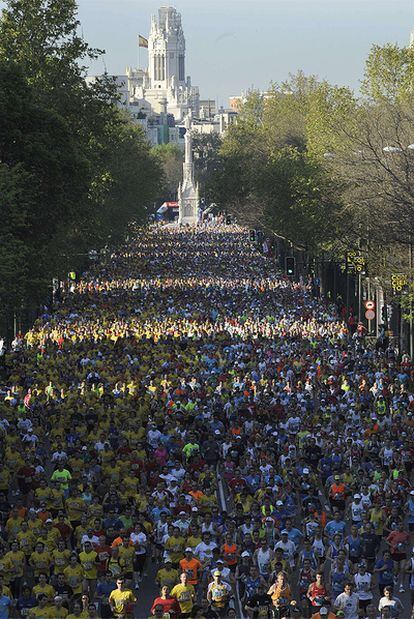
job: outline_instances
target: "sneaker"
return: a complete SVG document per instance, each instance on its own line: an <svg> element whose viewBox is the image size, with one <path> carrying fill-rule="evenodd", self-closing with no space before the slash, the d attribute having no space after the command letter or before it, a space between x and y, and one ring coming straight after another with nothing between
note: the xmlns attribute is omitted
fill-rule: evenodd
<svg viewBox="0 0 414 619"><path fill-rule="evenodd" d="M399 588L399 592L401 593L405 592L405 589L403 585L401 584Z"/></svg>

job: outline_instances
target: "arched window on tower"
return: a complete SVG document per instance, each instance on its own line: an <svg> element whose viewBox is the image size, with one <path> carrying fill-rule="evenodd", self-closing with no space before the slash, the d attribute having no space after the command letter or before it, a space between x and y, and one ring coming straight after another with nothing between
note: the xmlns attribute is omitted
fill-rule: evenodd
<svg viewBox="0 0 414 619"><path fill-rule="evenodd" d="M179 58L179 80L180 82L185 81L185 70L184 59L184 55L180 55Z"/></svg>
<svg viewBox="0 0 414 619"><path fill-rule="evenodd" d="M161 75L160 80L165 80L165 55L161 55L160 57L161 67L161 72L160 70Z"/></svg>

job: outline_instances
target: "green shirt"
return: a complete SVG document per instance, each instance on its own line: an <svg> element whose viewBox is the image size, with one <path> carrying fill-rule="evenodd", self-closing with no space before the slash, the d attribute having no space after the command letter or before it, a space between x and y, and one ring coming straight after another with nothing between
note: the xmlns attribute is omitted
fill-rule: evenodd
<svg viewBox="0 0 414 619"><path fill-rule="evenodd" d="M69 489L69 483L68 483L72 478L71 474L66 468L61 471L57 469L53 473L51 477L52 482L53 481L59 481L60 483L60 487L65 490Z"/></svg>

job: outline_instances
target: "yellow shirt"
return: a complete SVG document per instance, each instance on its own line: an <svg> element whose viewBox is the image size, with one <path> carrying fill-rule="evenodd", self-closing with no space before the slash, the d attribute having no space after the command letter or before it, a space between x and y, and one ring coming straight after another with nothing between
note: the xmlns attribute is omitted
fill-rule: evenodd
<svg viewBox="0 0 414 619"><path fill-rule="evenodd" d="M51 561L51 557L49 553L45 551L40 553L34 551L30 556L30 563L33 567L35 576L38 577L40 572L44 572L48 573L50 567Z"/></svg>
<svg viewBox="0 0 414 619"><path fill-rule="evenodd" d="M21 549L25 554L29 556L33 551L35 540L35 538L31 530L25 532L21 531L17 534L16 538L18 541Z"/></svg>
<svg viewBox="0 0 414 619"><path fill-rule="evenodd" d="M97 565L95 561L97 557L97 553L93 550L88 553L83 551L79 554L79 558L84 574L85 579L97 579Z"/></svg>
<svg viewBox="0 0 414 619"><path fill-rule="evenodd" d="M33 587L33 594L37 599L40 594L44 594L50 599L52 599L55 595L55 589L49 584L45 584L45 586L40 586L42 585L38 584L37 585Z"/></svg>
<svg viewBox="0 0 414 619"><path fill-rule="evenodd" d="M0 560L0 576L2 576L3 580L3 581L6 585L10 583L10 571L11 567L9 559L4 558L6 557L1 557Z"/></svg>
<svg viewBox="0 0 414 619"><path fill-rule="evenodd" d="M132 591L128 590L121 591L117 589L111 592L109 598L110 603L114 606L114 615L121 615L124 611L126 605L134 603L136 599Z"/></svg>
<svg viewBox="0 0 414 619"><path fill-rule="evenodd" d="M54 610L53 608L49 606L45 606L43 609L38 606L31 609L30 609L29 613L29 617L33 617L35 619L53 619L54 615L52 611Z"/></svg>
<svg viewBox="0 0 414 619"><path fill-rule="evenodd" d="M119 561L124 571L129 573L133 571L133 564L135 556L135 550L133 546L124 547L123 545L119 545Z"/></svg>
<svg viewBox="0 0 414 619"><path fill-rule="evenodd" d="M176 598L179 604L182 613L190 613L193 607L193 602L195 591L193 585L184 585L180 583L173 587L170 594L171 596Z"/></svg>
<svg viewBox="0 0 414 619"><path fill-rule="evenodd" d="M56 606L52 606L51 609L51 616L55 619L65 619L68 615L68 610L64 607L57 608Z"/></svg>
<svg viewBox="0 0 414 619"><path fill-rule="evenodd" d="M179 575L178 570L174 568L170 570L166 570L164 567L158 570L156 578L157 584L158 582L161 589L163 586L167 586L172 589L179 579Z"/></svg>
<svg viewBox="0 0 414 619"><path fill-rule="evenodd" d="M70 566L70 565L64 568L63 572L67 580L68 585L73 589L74 594L80 594L82 589L83 569L78 563L75 567Z"/></svg>
<svg viewBox="0 0 414 619"><path fill-rule="evenodd" d="M18 577L22 577L24 572L25 559L25 555L20 549L15 552L10 551L5 554L4 559L9 561L10 563L12 573L11 575L13 578Z"/></svg>
<svg viewBox="0 0 414 619"><path fill-rule="evenodd" d="M182 559L184 554L184 550L186 543L184 537L180 536L178 537L172 536L165 542L165 549L170 557L173 563L178 563L180 559Z"/></svg>
<svg viewBox="0 0 414 619"><path fill-rule="evenodd" d="M54 572L57 573L62 572L63 569L69 565L70 554L71 554L69 549L65 549L62 551L56 549L52 551L52 556L54 564Z"/></svg>

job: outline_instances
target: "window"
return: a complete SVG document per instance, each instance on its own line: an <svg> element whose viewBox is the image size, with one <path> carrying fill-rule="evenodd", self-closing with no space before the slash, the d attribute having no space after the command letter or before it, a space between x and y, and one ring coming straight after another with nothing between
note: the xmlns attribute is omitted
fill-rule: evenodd
<svg viewBox="0 0 414 619"><path fill-rule="evenodd" d="M179 81L185 81L185 70L184 59L184 55L180 55L179 58Z"/></svg>

